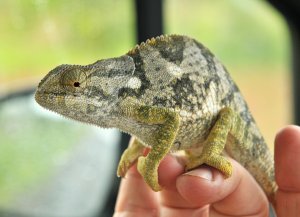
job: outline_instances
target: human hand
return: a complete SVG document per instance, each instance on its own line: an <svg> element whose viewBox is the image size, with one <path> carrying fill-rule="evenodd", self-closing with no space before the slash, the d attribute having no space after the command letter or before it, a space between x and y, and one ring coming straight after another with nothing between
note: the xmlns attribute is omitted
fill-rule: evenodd
<svg viewBox="0 0 300 217"><path fill-rule="evenodd" d="M288 126L279 132L276 137L275 142L275 173L276 181L278 185L278 190L276 196L276 212L278 217L293 217L300 216L300 127L294 126Z"/></svg>
<svg viewBox="0 0 300 217"><path fill-rule="evenodd" d="M159 170L159 182L165 188L160 192L153 192L145 183L134 166L129 170L125 179L122 180L115 212L114 217L157 216L163 217L207 216L268 216L269 204L265 195L259 186L248 172L235 161L231 159L233 167L233 175L228 179L224 179L222 174L218 171L210 167L203 166L184 174L184 166L178 162L175 158L169 155L161 163ZM300 195L295 192L300 192L300 173L298 168L300 167L300 159L296 157L300 155L300 128L290 126L279 132L275 142L276 179L279 185L279 190L277 196L277 207L278 217L293 217L300 213L298 204L300 200Z"/></svg>

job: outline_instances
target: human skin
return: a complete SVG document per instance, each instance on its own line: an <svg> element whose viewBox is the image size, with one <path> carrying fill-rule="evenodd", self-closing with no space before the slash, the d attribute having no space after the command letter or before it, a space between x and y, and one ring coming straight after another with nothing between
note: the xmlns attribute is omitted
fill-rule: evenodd
<svg viewBox="0 0 300 217"><path fill-rule="evenodd" d="M300 215L300 127L294 126L289 126L279 132L275 140L275 169L276 181L279 187L276 196L276 209L278 217L295 217Z"/></svg>
<svg viewBox="0 0 300 217"><path fill-rule="evenodd" d="M126 178L122 180L116 205L114 217L134 217L138 216L153 217L183 217L187 216L191 217L195 216L200 217L245 216L258 217L268 216L269 208L269 204L266 197L260 187L248 172L237 162L230 158L233 168L233 172L232 177L225 179L219 171L213 168L206 166L201 166L184 174L184 163L169 154L161 163L159 169L159 183L165 188L160 192L153 192L145 183L137 171L135 166L128 171ZM275 141L275 164L276 180L279 187L276 197L276 210L278 217L296 217L300 212L300 147L300 128L295 126L288 126L280 131L277 135Z"/></svg>

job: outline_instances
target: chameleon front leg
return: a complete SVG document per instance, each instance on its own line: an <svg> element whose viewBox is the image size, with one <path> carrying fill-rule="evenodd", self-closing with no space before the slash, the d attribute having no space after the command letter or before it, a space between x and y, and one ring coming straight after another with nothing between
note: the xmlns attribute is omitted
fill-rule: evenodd
<svg viewBox="0 0 300 217"><path fill-rule="evenodd" d="M178 120L173 120L177 116L170 118L166 117L165 123L158 131L154 136L155 140L154 138L155 143L147 156L145 157L142 156L138 158L138 163L137 167L139 172L143 177L147 184L155 191L160 191L161 188L158 182L158 167L161 161L169 152L172 145L174 141L177 130L178 129L174 128L177 124Z"/></svg>
<svg viewBox="0 0 300 217"><path fill-rule="evenodd" d="M187 164L186 169L189 170L194 168L202 164L206 164L215 168L219 170L223 173L226 178L230 177L232 174L232 166L230 162L225 157L221 155L225 147L225 146L229 132L232 130L234 125L239 124L240 120L238 115L229 107L224 107L219 113L218 117L207 138L204 143L202 151L200 155L192 150L186 151L187 157Z"/></svg>
<svg viewBox="0 0 300 217"><path fill-rule="evenodd" d="M151 141L144 141L152 147L150 151L146 157L142 156L138 157L138 161L137 168L139 172L142 176L147 184L155 191L162 190L158 182L158 174L157 172L159 164L161 161L170 150L173 144L175 138L177 134L179 126L179 115L174 112L164 108L154 107L136 104L128 104L123 106L123 110L127 117L140 123L147 125L153 125L157 126L157 130L153 131L151 137Z"/></svg>
<svg viewBox="0 0 300 217"><path fill-rule="evenodd" d="M139 157L143 155L143 151L145 147L138 139L134 138L130 141L130 143L128 147L123 153L119 162L118 168L117 171L117 176L120 177L125 177L125 175L130 167L134 164Z"/></svg>

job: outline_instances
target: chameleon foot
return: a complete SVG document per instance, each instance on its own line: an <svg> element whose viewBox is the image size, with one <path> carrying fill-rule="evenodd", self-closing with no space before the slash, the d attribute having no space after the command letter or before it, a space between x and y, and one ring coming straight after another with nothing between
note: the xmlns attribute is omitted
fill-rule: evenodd
<svg viewBox="0 0 300 217"><path fill-rule="evenodd" d="M144 146L136 139L133 139L129 145L129 146L123 153L118 165L117 174L118 177L125 177L126 174L130 167L135 163L139 156L141 156L143 153Z"/></svg>
<svg viewBox="0 0 300 217"><path fill-rule="evenodd" d="M120 177L125 177L126 174L129 169L133 164L135 162L132 162L127 159L122 157L122 158L119 163L117 171L117 176Z"/></svg>
<svg viewBox="0 0 300 217"><path fill-rule="evenodd" d="M144 179L146 183L150 186L153 191L159 191L162 189L158 182L158 174L157 172L158 166L153 165L149 162L147 162L147 158L145 157L139 157L138 159L138 163L137 168L139 172Z"/></svg>
<svg viewBox="0 0 300 217"><path fill-rule="evenodd" d="M232 166L229 160L224 157L220 155L210 155L210 156L205 158L201 156L197 158L198 157L189 157L188 162L186 166L186 170L190 170L203 164L206 164L215 168L222 172L225 177L225 178L229 178L232 174Z"/></svg>

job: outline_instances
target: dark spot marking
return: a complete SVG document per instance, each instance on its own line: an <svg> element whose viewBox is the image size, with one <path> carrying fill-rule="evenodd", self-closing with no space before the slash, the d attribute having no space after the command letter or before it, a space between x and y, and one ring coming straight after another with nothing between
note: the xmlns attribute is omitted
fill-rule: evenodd
<svg viewBox="0 0 300 217"><path fill-rule="evenodd" d="M216 70L216 68L214 60L214 56L211 51L200 43L195 40L194 41L194 42L196 45L200 50L202 54L205 58L207 62L207 66L210 72L215 72ZM197 61L196 62L197 64Z"/></svg>
<svg viewBox="0 0 300 217"><path fill-rule="evenodd" d="M231 89L230 90L225 97L221 100L222 104L226 105L230 105L234 99L234 94L238 92L239 92L239 90L236 84L232 81L230 77L228 75L228 80L231 81L230 84Z"/></svg>
<svg viewBox="0 0 300 217"><path fill-rule="evenodd" d="M156 47L159 51L162 57L170 62L180 65L183 59L183 52L185 47L185 43L183 39L183 37L179 36L175 37L172 37L172 41L167 42L163 41L157 41Z"/></svg>
<svg viewBox="0 0 300 217"><path fill-rule="evenodd" d="M161 106L166 107L167 103L167 99L156 96L153 98L153 105Z"/></svg>
<svg viewBox="0 0 300 217"><path fill-rule="evenodd" d="M217 87L219 86L220 82L220 78L216 76L212 77L207 78L205 82L203 83L205 90L210 89L210 87L211 83L215 83Z"/></svg>
<svg viewBox="0 0 300 217"><path fill-rule="evenodd" d="M226 106L230 105L231 101L232 102L234 98L234 93L233 92L229 92L221 101L222 105L226 105Z"/></svg>
<svg viewBox="0 0 300 217"><path fill-rule="evenodd" d="M194 82L189 78L188 74L184 74L181 79L177 79L174 85L173 86L174 95L172 97L175 102L175 105L181 107L182 107L183 104L185 104L189 103L191 108L192 104L192 103L188 101L187 97L188 97L189 94L195 93L194 89L193 88L193 84Z"/></svg>
<svg viewBox="0 0 300 217"><path fill-rule="evenodd" d="M122 87L124 88L120 88L118 92L118 97L124 98L128 96L137 96L138 94L138 89L133 89L126 87Z"/></svg>

